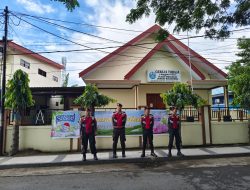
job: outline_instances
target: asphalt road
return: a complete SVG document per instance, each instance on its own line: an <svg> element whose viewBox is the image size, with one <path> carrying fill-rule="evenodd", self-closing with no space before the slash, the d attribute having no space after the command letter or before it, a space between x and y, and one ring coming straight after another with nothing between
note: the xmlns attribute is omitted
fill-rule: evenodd
<svg viewBox="0 0 250 190"><path fill-rule="evenodd" d="M64 167L33 168L25 169L16 169L0 170L0 190L43 190L47 189L58 190L81 189L94 190L131 190L135 189L144 190L166 189L170 190L189 189L209 190L220 189L245 190L250 189L250 157L241 157L239 158L232 158L179 161L173 161L161 163L137 164L113 164Z"/></svg>

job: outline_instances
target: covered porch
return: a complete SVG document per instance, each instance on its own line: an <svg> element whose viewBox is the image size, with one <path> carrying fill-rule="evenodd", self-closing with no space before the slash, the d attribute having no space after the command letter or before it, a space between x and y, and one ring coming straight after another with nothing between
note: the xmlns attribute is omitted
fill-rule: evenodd
<svg viewBox="0 0 250 190"><path fill-rule="evenodd" d="M32 87L31 89L33 98L35 102L34 106L26 109L23 113L21 124L22 126L33 125L51 125L52 113L54 111L75 110L74 109L78 110L79 107L77 106L73 103L74 99L75 99L83 93L84 89L84 87ZM9 113L9 117L7 117L7 122L8 124L12 124L13 120L13 115L10 111Z"/></svg>

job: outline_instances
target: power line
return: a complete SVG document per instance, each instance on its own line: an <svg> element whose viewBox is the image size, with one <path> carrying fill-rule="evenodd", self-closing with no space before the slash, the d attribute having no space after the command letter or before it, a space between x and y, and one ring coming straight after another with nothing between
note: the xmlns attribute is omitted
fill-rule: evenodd
<svg viewBox="0 0 250 190"><path fill-rule="evenodd" d="M95 50L105 53L111 54L115 54L120 56L124 56L124 55L112 52L110 53L111 52L107 52L100 49L104 49L102 48L92 48L88 46L81 44L65 38L51 32L44 29L29 22L21 18L20 18L21 20L29 24L34 27L39 29L45 32L57 37L69 42L74 43L74 44L88 48L91 50ZM128 56L131 57L135 57L133 56Z"/></svg>
<svg viewBox="0 0 250 190"><path fill-rule="evenodd" d="M95 61L82 61L84 62L80 61L67 61L67 63L90 63L88 64L93 63L97 62ZM135 62L121 64L124 65L136 64L138 63L137 61L139 60L134 59L130 60L132 59L128 60L115 60L118 61L133 61ZM34 62L32 62L26 61L32 65L35 64L40 65L44 65L44 63ZM160 58L166 58L164 57L159 57L157 58L152 58L149 60L160 60ZM6 63L9 65L20 65L20 63ZM234 61L229 62L231 63L215 63L218 64L230 64L234 62ZM114 61L108 61L105 63L110 63ZM201 63L203 62L198 62ZM110 67L112 67L111 65Z"/></svg>
<svg viewBox="0 0 250 190"><path fill-rule="evenodd" d="M117 67L129 65L133 65L132 64L136 65L138 63L136 62L134 63L120 64L113 65L111 66L112 65L108 66L107 65L105 66L101 66L97 68L102 68ZM60 70L55 70L51 71L44 71L47 73L53 73L51 74L61 72L63 71ZM67 70L67 72L81 71L84 69L70 69L72 70ZM38 72L35 72L31 73L33 72L29 73L27 71L27 74L38 74ZM10 75L6 75L8 76L12 76L14 74L8 74Z"/></svg>
<svg viewBox="0 0 250 190"><path fill-rule="evenodd" d="M121 42L109 39L95 35L84 32L74 29L61 25L51 22L47 21L48 20L39 19L39 16L36 21L38 20L46 23L52 25L62 28L76 32L86 35L96 38L117 43L124 43L122 42ZM240 29L236 29L228 32L236 32L244 30L250 29L250 28L244 28ZM189 38L205 37L208 35L197 35L195 36L190 36ZM180 38L177 40L184 40L188 38L186 37L182 38ZM156 32L145 32L144 30L144 33L148 33L152 34ZM175 41L176 39L174 39L171 41ZM32 20L34 20L33 18Z"/></svg>
<svg viewBox="0 0 250 190"><path fill-rule="evenodd" d="M136 30L128 29L113 27L103 26L91 24L78 22L68 21L57 19L53 19L51 18L38 16L26 14L25 13L15 12L16 14L21 15L28 17L30 17L42 19L54 21L65 23L79 25L89 26L92 27L101 28L115 30L126 31L130 32L134 32L139 33L144 32L146 31ZM150 33L152 32L148 32L146 33Z"/></svg>
<svg viewBox="0 0 250 190"><path fill-rule="evenodd" d="M17 33L14 29L9 23L8 25L15 34L21 43L23 44L23 42ZM8 45L8 44L7 43L7 45Z"/></svg>
<svg viewBox="0 0 250 190"><path fill-rule="evenodd" d="M126 55L120 54L113 52L107 52L100 49L102 49L115 48L120 47L122 46L117 46L101 48L93 48L86 46L82 44L77 43L71 40L69 40L63 37L57 35L53 33L39 27L21 18L18 18L29 24L45 32L62 39L68 41L72 43L76 43L74 44L79 45L90 48L88 49L84 49L87 50L93 50L100 51L104 53L114 54L122 56L132 57L129 55ZM138 46L138 44L134 45L127 45L130 46L136 46L142 48L153 50L154 50L154 49L142 46ZM170 52L168 51L158 50L158 51L167 52L173 54L177 54L175 53ZM67 51L53 51L56 52L69 52L69 51L68 49ZM41 53L53 53L51 52L38 52ZM137 58L144 58L142 57L136 57ZM194 57L199 57L197 56L191 56ZM71 50L70 51L71 52L73 52L73 50ZM80 51L78 50L74 50L74 51ZM207 59L211 59L212 60L211 58L207 58ZM225 61L223 60L218 60L221 61ZM175 39L173 40L177 40L179 39ZM219 59L215 59L213 60L217 60ZM136 56L132 56L133 57L135 57ZM181 54L184 55L186 54ZM200 37L199 35L198 37Z"/></svg>
<svg viewBox="0 0 250 190"><path fill-rule="evenodd" d="M73 53L71 52L80 53L97 53L95 52L83 52L81 51L86 51L90 49L80 49L75 50L65 50L49 51L34 52L30 53L11 53L7 55L27 55L38 54L42 54L59 53ZM206 57L206 59L218 61L230 62L231 64L231 61L227 60L212 58ZM137 58L138 59L136 60L141 59L145 57L138 57L120 54L118 55L122 56L127 57ZM178 54L178 53L164 52L167 53L179 55L181 54ZM202 56L190 56L193 58L197 57L198 58ZM175 56L165 55L168 57L173 57ZM220 54L224 52L219 52L221 53L217 53ZM225 52L228 53L232 53L230 52ZM102 49L106 49L108 48L104 48ZM185 55L186 54L182 54L181 55ZM109 53L112 54L112 52ZM108 53L110 52L105 52ZM115 55L117 55L116 53Z"/></svg>
<svg viewBox="0 0 250 190"><path fill-rule="evenodd" d="M90 35L92 36L103 39L111 41L117 43L124 43L122 42L116 41L105 38L99 37L94 35ZM82 32L77 30L72 29L67 27L56 24L56 25L57 26L65 28L71 30L82 33ZM131 46L135 46L147 49L152 49L147 47L141 46L138 45L140 44L136 44L134 45L130 44ZM230 32L235 31L239 31L247 29L248 28L244 28L244 29L233 30ZM55 24L47 21L44 21L50 24L55 25ZM110 48L116 48L121 46L117 46L115 47L107 47ZM172 39L174 40L173 41L177 40L181 40L179 39ZM149 44L153 44L151 43L146 43ZM172 40L168 40L168 41L172 41ZM85 33L83 33L83 34L87 34ZM199 37L201 36L196 36ZM145 42L144 44L146 44ZM160 51L162 51L161 49Z"/></svg>
<svg viewBox="0 0 250 190"><path fill-rule="evenodd" d="M86 35L96 38L104 40L109 41L116 43L122 43L122 44L125 42L121 42L113 40L98 36L84 32L77 30L61 25L51 22L48 21L43 19L39 19L42 17L32 16L30 17L38 19L36 21L38 20L46 23L52 25L63 28L69 30L80 33ZM241 29L236 29L229 32L243 31L242 30L250 29L250 28L245 28ZM190 38L204 37L207 35L201 35L199 36L193 36L193 37L191 36ZM183 40L188 38L180 38L182 39L178 39L179 40ZM134 45L137 46L138 46L138 44ZM172 40L175 41L176 39ZM152 33L154 32L149 32ZM19 19L21 19L20 17ZM34 20L33 18L32 20Z"/></svg>
<svg viewBox="0 0 250 190"><path fill-rule="evenodd" d="M38 19L45 21L46 20L56 21L59 22L72 24L79 25L92 26L90 27L104 28L108 29L117 30L133 32L141 33L143 32L147 33L151 33L152 35L152 32L147 32L139 30L134 30L121 28L105 26L96 25L87 23L76 22L63 20L50 18L46 17L31 15L23 13L17 12L15 12L16 14L21 15L28 17L30 17ZM250 28L244 28L240 29L237 29L233 30L234 32L241 31L246 29L250 29ZM176 34L174 35L181 36L187 36L185 35L180 35ZM195 36L190 36L190 38L194 37ZM231 32L233 31L228 31ZM206 36L208 35L203 35Z"/></svg>

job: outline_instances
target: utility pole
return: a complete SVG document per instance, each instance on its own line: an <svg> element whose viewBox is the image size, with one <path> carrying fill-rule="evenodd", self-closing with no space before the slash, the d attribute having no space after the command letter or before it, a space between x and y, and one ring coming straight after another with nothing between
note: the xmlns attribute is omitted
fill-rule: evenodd
<svg viewBox="0 0 250 190"><path fill-rule="evenodd" d="M7 53L8 33L8 18L9 14L8 7L7 5L4 10L4 15L5 19L4 24L5 24L4 29L3 46L3 56L2 77L2 82L1 105L1 120L0 137L0 155L3 155L4 146L3 148L4 142L4 128L5 120L4 122L5 108L4 104L5 102L5 97L6 79L6 67Z"/></svg>

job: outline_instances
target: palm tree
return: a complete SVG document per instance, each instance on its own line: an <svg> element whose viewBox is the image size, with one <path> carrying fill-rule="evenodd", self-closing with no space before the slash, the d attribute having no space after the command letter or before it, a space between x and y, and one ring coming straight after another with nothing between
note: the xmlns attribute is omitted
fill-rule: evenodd
<svg viewBox="0 0 250 190"><path fill-rule="evenodd" d="M115 102L115 100L107 96L100 94L97 87L94 85L88 85L90 84L86 85L85 89L82 95L78 97L78 98L74 100L74 103L81 106L81 108L90 108L91 110L92 115L94 116L95 112L95 107L101 107L107 105L111 102Z"/></svg>
<svg viewBox="0 0 250 190"><path fill-rule="evenodd" d="M28 74L23 71L19 68L14 74L12 79L7 82L7 87L5 97L6 99L5 106L13 111L14 115L14 121L12 143L10 153L9 153L11 156L16 154L18 152L19 148L19 126L21 122L21 118L23 111L24 110L28 107L30 107L34 105L34 100L33 100L31 91L29 87L29 79Z"/></svg>

